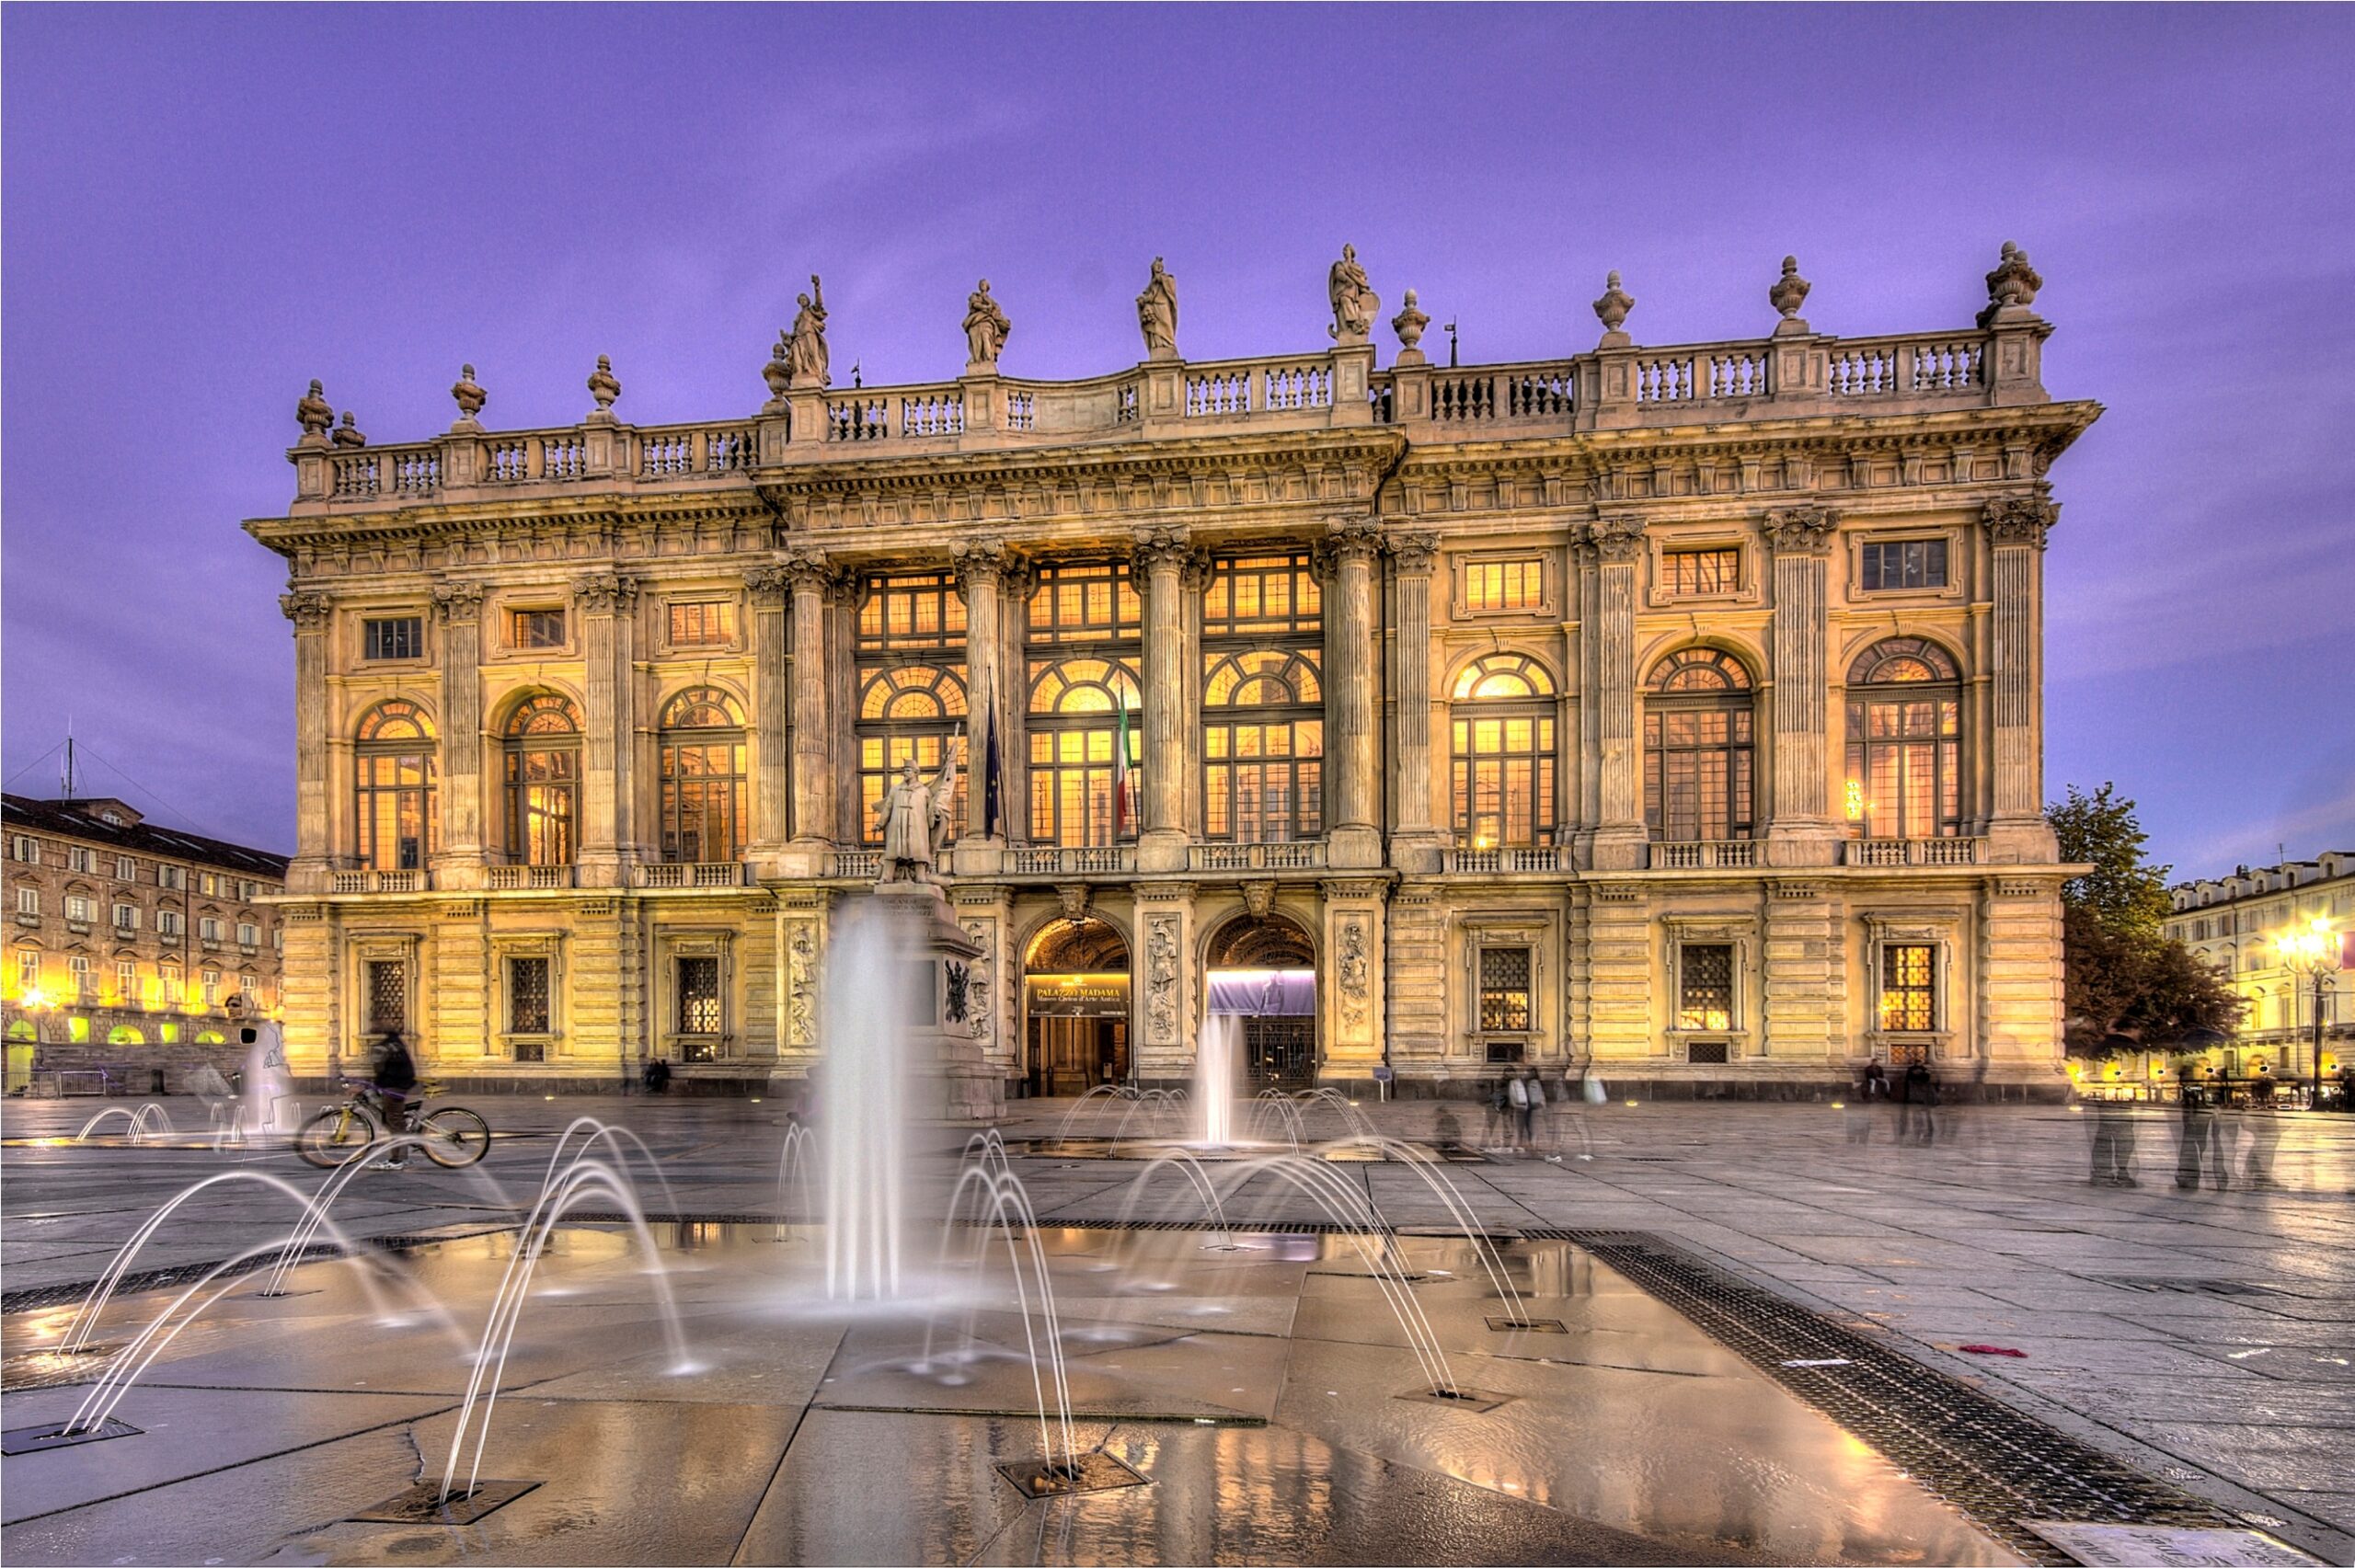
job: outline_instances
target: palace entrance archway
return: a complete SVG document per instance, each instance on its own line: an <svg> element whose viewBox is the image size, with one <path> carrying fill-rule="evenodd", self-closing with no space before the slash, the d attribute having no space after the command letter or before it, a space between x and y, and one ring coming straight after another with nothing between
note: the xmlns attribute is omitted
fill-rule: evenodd
<svg viewBox="0 0 2355 1568"><path fill-rule="evenodd" d="M1242 1018L1244 1067L1254 1087L1309 1085L1315 1082L1318 1066L1316 959L1313 941L1304 929L1281 913L1257 918L1246 913L1233 917L1214 933L1208 947L1208 1011L1212 1016L1231 1015Z"/></svg>
<svg viewBox="0 0 2355 1568"><path fill-rule="evenodd" d="M1077 1095L1098 1084L1124 1082L1130 1076L1130 951L1122 933L1104 921L1086 918L1051 921L1033 937L1025 954L1026 1076L1031 1095Z"/></svg>

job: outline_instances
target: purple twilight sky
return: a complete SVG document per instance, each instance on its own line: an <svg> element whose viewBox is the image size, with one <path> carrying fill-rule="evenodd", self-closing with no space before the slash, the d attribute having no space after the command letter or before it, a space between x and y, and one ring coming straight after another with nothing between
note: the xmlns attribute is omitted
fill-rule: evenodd
<svg viewBox="0 0 2355 1568"><path fill-rule="evenodd" d="M2047 384L2109 410L2053 475L2065 515L2049 554L2049 789L2116 778L2184 875L2355 844L2355 710L2349 669L2355 485L2355 11L2335 7L1662 9L169 7L11 5L0 17L5 382L5 768L17 792L54 793L50 749L67 729L137 784L90 764L84 784L207 831L280 849L293 844L292 636L275 604L283 572L236 524L285 508L295 398L312 375L380 441L446 428L459 362L476 364L494 429L575 420L595 354L613 355L626 418L648 423L747 412L765 395L757 372L809 272L825 275L837 379L859 361L869 383L953 376L964 293L985 273L1015 321L1006 370L1042 377L1101 373L1139 357L1131 301L1156 253L1182 283L1184 349L1201 359L1321 344L1326 265L1353 240L1387 304L1410 284L1475 361L1553 357L1591 348L1603 271L1625 271L1638 343L1764 335L1778 258L1798 254L1817 330L1852 334L1967 325L2002 239L2017 239L2046 278Z"/></svg>

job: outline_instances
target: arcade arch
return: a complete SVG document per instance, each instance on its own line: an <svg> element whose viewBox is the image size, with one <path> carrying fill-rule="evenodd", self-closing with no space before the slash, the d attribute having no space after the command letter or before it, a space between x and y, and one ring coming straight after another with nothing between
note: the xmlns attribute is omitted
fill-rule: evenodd
<svg viewBox="0 0 2355 1568"><path fill-rule="evenodd" d="M1130 1076L1131 954L1125 935L1105 920L1086 916L1052 920L1034 933L1024 951L1025 1075L1030 1095L1076 1095L1100 1084L1125 1082Z"/></svg>
<svg viewBox="0 0 2355 1568"><path fill-rule="evenodd" d="M1262 916L1245 911L1233 916L1215 930L1206 948L1207 1013L1212 1016L1236 1016L1242 1020L1242 1065L1253 1087L1314 1084L1319 1062L1316 956L1314 941L1304 928L1287 915L1272 911Z"/></svg>

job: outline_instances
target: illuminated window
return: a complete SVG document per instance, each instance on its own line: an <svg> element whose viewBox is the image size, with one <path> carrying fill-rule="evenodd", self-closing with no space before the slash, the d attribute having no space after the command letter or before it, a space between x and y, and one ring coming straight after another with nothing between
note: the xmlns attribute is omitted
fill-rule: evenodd
<svg viewBox="0 0 2355 1568"><path fill-rule="evenodd" d="M223 974L217 969L207 968L201 971L201 998L203 1005L209 1009L218 1005Z"/></svg>
<svg viewBox="0 0 2355 1568"><path fill-rule="evenodd" d="M969 715L963 666L902 664L864 669L859 716L856 726L860 751L861 835L864 842L880 844L885 834L877 808L906 761L913 760L927 781L938 773L955 731ZM967 773L960 767L950 808L951 825L963 823Z"/></svg>
<svg viewBox="0 0 2355 1568"><path fill-rule="evenodd" d="M19 948L17 956L17 982L19 994L38 990L40 984L41 955L38 949Z"/></svg>
<svg viewBox="0 0 2355 1568"><path fill-rule="evenodd" d="M436 846L434 729L416 704L396 698L378 704L363 717L358 730L355 755L355 851L364 867L390 871L423 869ZM185 886L177 874L171 886Z"/></svg>
<svg viewBox="0 0 2355 1568"><path fill-rule="evenodd" d="M1202 720L1204 831L1213 841L1280 842L1315 838L1322 830L1322 597L1307 552L1221 558L1212 564L1204 593Z"/></svg>
<svg viewBox="0 0 2355 1568"><path fill-rule="evenodd" d="M183 996L183 972L175 965L163 965L158 968L158 986L160 1000L167 1005L178 1005Z"/></svg>
<svg viewBox="0 0 2355 1568"><path fill-rule="evenodd" d="M736 636L735 604L730 601L672 601L667 606L669 640L673 647L733 646Z"/></svg>
<svg viewBox="0 0 2355 1568"><path fill-rule="evenodd" d="M363 658L368 660L412 659L423 657L424 646L421 616L408 616L366 619L363 623Z"/></svg>
<svg viewBox="0 0 2355 1568"><path fill-rule="evenodd" d="M1928 944L1891 944L1882 946L1878 1013L1880 1029L1892 1032L1928 1031L1936 1029L1936 949Z"/></svg>
<svg viewBox="0 0 2355 1568"><path fill-rule="evenodd" d="M1040 567L1027 608L1028 640L1032 643L1086 641L1128 642L1141 637L1142 606L1125 563L1090 565L1052 565Z"/></svg>
<svg viewBox="0 0 2355 1568"><path fill-rule="evenodd" d="M1748 671L1738 659L1716 649L1692 648L1673 653L1656 666L1648 681L1644 708L1645 810L1649 833L1656 840L1682 841L1748 839L1753 832L1752 692Z"/></svg>
<svg viewBox="0 0 2355 1568"><path fill-rule="evenodd" d="M1221 558L1212 564L1203 598L1203 635L1206 640L1243 635L1257 637L1317 634L1321 629L1321 589L1306 552L1289 552L1261 555Z"/></svg>
<svg viewBox="0 0 2355 1568"><path fill-rule="evenodd" d="M860 651L962 649L967 635L967 609L953 575L946 573L871 576L867 581L858 614L856 640Z"/></svg>
<svg viewBox="0 0 2355 1568"><path fill-rule="evenodd" d="M1867 543L1861 546L1861 588L1867 591L1938 589L1947 585L1948 548L1946 539Z"/></svg>
<svg viewBox="0 0 2355 1568"><path fill-rule="evenodd" d="M125 1006L137 1006L140 995L137 962L130 960L119 960L116 965L115 998L119 1004Z"/></svg>
<svg viewBox="0 0 2355 1568"><path fill-rule="evenodd" d="M509 612L509 647L519 650L558 649L565 646L567 636L566 612L560 608L520 608Z"/></svg>
<svg viewBox="0 0 2355 1568"><path fill-rule="evenodd" d="M1549 673L1534 659L1516 654L1491 654L1470 664L1455 678L1451 713L1453 820L1458 841L1473 847L1529 846L1551 842L1556 825L1557 722L1556 687Z"/></svg>
<svg viewBox="0 0 2355 1568"><path fill-rule="evenodd" d="M723 1013L719 958L712 956L682 956L675 959L676 1000L676 1022L684 1059L690 1061L709 1060L716 1057L723 1026Z"/></svg>
<svg viewBox="0 0 2355 1568"><path fill-rule="evenodd" d="M1538 610L1545 604L1543 559L1536 556L1501 560L1474 561L1465 563L1462 568L1465 611L1474 613Z"/></svg>
<svg viewBox="0 0 2355 1568"><path fill-rule="evenodd" d="M1874 645L1855 661L1848 675L1846 767L1853 835L1859 837L1921 838L1957 835L1961 829L1959 685L1956 666L1944 650L1922 638L1895 638Z"/></svg>
<svg viewBox="0 0 2355 1568"><path fill-rule="evenodd" d="M94 904L92 899L85 896L68 895L63 899L64 919L72 922L89 923L94 918Z"/></svg>
<svg viewBox="0 0 2355 1568"><path fill-rule="evenodd" d="M741 719L731 698L713 688L695 688L678 694L663 709L659 734L659 810L661 856L667 862L724 862L737 859L745 840L745 739Z"/></svg>
<svg viewBox="0 0 2355 1568"><path fill-rule="evenodd" d="M1734 995L1733 946L1726 944L1684 944L1679 949L1678 1029L1724 1030L1732 1028Z"/></svg>
<svg viewBox="0 0 2355 1568"><path fill-rule="evenodd" d="M1481 947L1478 957L1478 1003L1479 1029L1483 1032L1526 1033L1533 1027L1532 951L1524 946Z"/></svg>
<svg viewBox="0 0 2355 1568"><path fill-rule="evenodd" d="M543 866L571 865L577 851L578 793L581 725L578 712L569 700L552 692L530 696L513 711L505 727L503 749L509 856L512 863Z"/></svg>
<svg viewBox="0 0 2355 1568"><path fill-rule="evenodd" d="M1032 842L1065 846L1102 846L1134 839L1142 796L1141 604L1124 563L1044 566L1028 602L1027 718L1029 793L1028 832ZM1115 762L1125 733L1126 756Z"/></svg>
<svg viewBox="0 0 2355 1568"><path fill-rule="evenodd" d="M1672 596L1699 596L1731 593L1739 590L1740 549L1727 547L1707 549L1666 551L1661 555L1662 591Z"/></svg>

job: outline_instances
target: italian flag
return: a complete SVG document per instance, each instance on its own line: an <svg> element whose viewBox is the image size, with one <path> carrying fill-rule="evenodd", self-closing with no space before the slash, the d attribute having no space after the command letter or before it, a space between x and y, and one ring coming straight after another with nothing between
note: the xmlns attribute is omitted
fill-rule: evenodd
<svg viewBox="0 0 2355 1568"><path fill-rule="evenodd" d="M1124 695L1119 713L1114 766L1113 802L1115 839L1132 830L1135 814L1132 777L1130 765L1130 737L1129 708Z"/></svg>

